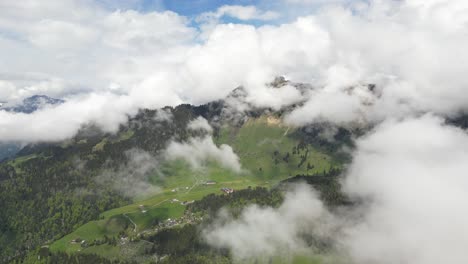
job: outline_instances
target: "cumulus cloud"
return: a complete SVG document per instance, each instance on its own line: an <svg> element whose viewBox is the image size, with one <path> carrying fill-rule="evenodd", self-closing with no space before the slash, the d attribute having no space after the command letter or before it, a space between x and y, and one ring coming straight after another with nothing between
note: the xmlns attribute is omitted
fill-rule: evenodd
<svg viewBox="0 0 468 264"><path fill-rule="evenodd" d="M212 133L213 129L206 119L202 117L199 117L189 122L188 127L188 129L195 131L199 131L200 130L205 131L209 133Z"/></svg>
<svg viewBox="0 0 468 264"><path fill-rule="evenodd" d="M286 195L284 203L277 209L269 208L271 207L262 208L255 205L249 207L244 210L238 219L234 220L225 212L220 215L216 222L209 228L204 230L204 235L208 243L215 247L230 249L235 259L239 261L250 259L268 260L271 256L281 256L285 257L294 255L294 253L310 254L310 248L304 240L303 234L313 234L320 238L324 238L331 233L331 226L326 222L331 216L325 208L315 192L306 185L298 185ZM307 204L307 208L303 207Z"/></svg>
<svg viewBox="0 0 468 264"><path fill-rule="evenodd" d="M353 258L360 263L464 263L468 261L468 256L464 247L468 242L468 233L465 225L468 220L468 208L466 204L468 197L468 177L466 177L468 153L468 136L465 131L445 125L441 119L433 116L425 116L418 119L411 119L401 122L389 121L383 124L372 133L358 141L358 148L344 185L348 194L370 200L370 205L360 223L355 226L347 227L347 235L343 240Z"/></svg>
<svg viewBox="0 0 468 264"><path fill-rule="evenodd" d="M290 85L286 85L281 87L277 87L259 86L256 90L251 90L245 101L256 107L267 107L272 108L277 111L283 107L288 106L300 102L304 100L304 98L300 91L297 88Z"/></svg>
<svg viewBox="0 0 468 264"><path fill-rule="evenodd" d="M458 1L439 1L433 2L411 1L391 2L373 1L366 5L362 5L354 11L345 8L335 7L323 10L315 19L327 32L333 50L325 49L327 59L318 68L320 89L313 92L305 105L294 112L289 118L292 123L313 122L318 119L323 118L338 122L349 122L359 120L365 120L371 122L380 121L389 117L401 117L423 112L434 112L444 115L450 115L459 111L465 111L467 98L463 96L466 84L464 78L457 77L466 66L460 59L449 58L458 54L463 57L468 55L463 53L459 44L466 41L465 36L466 27L462 27L464 19L457 19L449 27L442 17L447 17L463 11L466 4ZM439 64L452 59L457 61L453 64L447 64L446 70L438 71ZM376 89L371 92L363 84L377 84ZM439 61L434 61L435 54L440 54Z"/></svg>
<svg viewBox="0 0 468 264"><path fill-rule="evenodd" d="M46 94L52 97L62 97L66 94L72 95L83 94L90 92L90 90L79 87L74 84L62 79L42 75L40 74L26 73L24 74L0 74L0 96L2 102L7 102L12 104L20 102L22 99L36 95L41 95Z"/></svg>
<svg viewBox="0 0 468 264"><path fill-rule="evenodd" d="M372 111L370 106L377 98L368 90L368 86L357 86L351 89L341 89L337 90L331 89L324 89L316 91L311 91L309 95L310 97L303 105L286 116L285 120L288 123L300 126L304 124L323 121L331 121L338 124L346 124L351 122L364 123L370 120L367 119L368 111Z"/></svg>
<svg viewBox="0 0 468 264"><path fill-rule="evenodd" d="M464 90L468 83L463 76L467 68L468 54L465 48L468 43L466 31L466 2L461 0L447 1L373 1L327 7L284 24L259 26L216 23L209 29L191 27L188 19L172 12L109 11L94 5L70 0L70 5L76 7L76 12L68 18L59 12L65 5L54 0L40 8L29 2L22 4L3 4L0 27L12 33L0 36L0 50L8 50L0 64L1 76L23 74L29 76L39 72L47 81L38 82L31 78L27 82L2 78L1 101L21 98L38 90L45 94L52 93L63 97L76 92L78 87L100 94L109 101L119 96L132 107L125 106L117 112L131 114L139 107L153 108L184 103L200 104L225 97L235 87L244 86L251 105L278 109L292 103L305 102L285 119L297 125L323 120L339 123L356 122L380 122L390 117L401 117L428 112L445 115L467 110L468 97ZM305 93L289 86L273 89L267 85L277 75L283 75L292 81L310 83L314 88ZM40 36L59 34L64 28L71 36L60 43L53 36L42 41ZM3 118L9 127L20 127L19 121L4 113ZM42 116L33 114L28 120L33 123L42 122ZM81 41L73 42L74 47L65 41L74 39L75 34ZM58 120L57 113L49 112L52 120ZM375 84L375 89L369 90L367 84ZM41 23L52 25L41 28ZM112 119L99 124L110 124ZM35 30L41 34L34 35Z"/></svg>
<svg viewBox="0 0 468 264"><path fill-rule="evenodd" d="M201 138L192 138L187 142L182 142L182 143L173 141L169 144L166 150L166 156L168 160L181 159L186 161L195 169L199 169L205 166L210 161L216 161L222 166L235 172L240 173L242 170L238 157L229 145L223 144L218 147L213 141L212 136L206 136Z"/></svg>
<svg viewBox="0 0 468 264"><path fill-rule="evenodd" d="M151 12L144 14L131 10L125 11L117 11L110 14L102 20L104 42L106 45L117 48L127 50L153 50L159 48L167 48L174 45L180 45L181 43L190 41L194 38L195 29L185 26L188 22L186 18L179 15L173 12L168 11L162 12Z"/></svg>
<svg viewBox="0 0 468 264"><path fill-rule="evenodd" d="M61 93L57 93L52 90L42 92L52 96L67 96L76 85L83 90L91 89L95 91L114 90L118 87L126 86L117 92L126 93L136 84L136 80L141 80L141 73L136 71L143 62L139 60L140 56L152 57L169 51L195 38L196 29L187 26L188 19L170 11L141 13L133 10L119 11L106 10L91 1L77 1L71 0L61 1L49 0L38 6L32 1L26 1L21 4L2 2L0 28L4 33L0 38L0 48L10 51L3 54L4 59L0 65L0 75L19 75L43 75L42 79L62 80L66 85ZM20 93L31 85L36 86L34 78L26 77L28 83L11 80L17 88L8 97L24 97L29 95ZM64 16L71 8L74 14Z"/></svg>

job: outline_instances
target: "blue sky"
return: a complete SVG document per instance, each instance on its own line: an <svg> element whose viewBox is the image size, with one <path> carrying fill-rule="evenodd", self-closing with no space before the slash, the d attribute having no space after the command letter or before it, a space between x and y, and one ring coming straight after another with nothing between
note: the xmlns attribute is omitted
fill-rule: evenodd
<svg viewBox="0 0 468 264"><path fill-rule="evenodd" d="M265 1L253 0L234 0L230 1L226 0L141 0L137 5L141 10L145 11L149 11L161 9L166 10L170 10L185 16L196 16L201 13L215 10L219 7L225 5L254 5L261 8L265 6L262 2ZM275 2L274 0L270 2Z"/></svg>
<svg viewBox="0 0 468 264"><path fill-rule="evenodd" d="M265 7L266 1L258 0L230 0L232 1L224 0L129 0L120 0L116 1L108 0L95 0L108 8L115 9L134 9L145 12L156 11L169 10L185 16L196 16L201 13L215 10L219 7L225 5L254 5L258 7ZM272 2L280 2L277 0L272 0L268 6L278 5Z"/></svg>
<svg viewBox="0 0 468 264"><path fill-rule="evenodd" d="M111 0L96 0L109 9L134 9L141 12L162 11L169 10L190 18L194 18L204 12L215 11L220 7L224 5L254 6L260 11L275 11L282 15L274 21L268 21L268 24L274 24L286 22L293 20L296 16L307 15L312 13L325 4L336 3L349 3L357 0L328 0L304 1L308 4L296 4L290 3L285 0L197 0ZM251 24L259 26L267 22L256 20L242 21L226 16L220 20L227 23L231 22L238 23L238 22Z"/></svg>

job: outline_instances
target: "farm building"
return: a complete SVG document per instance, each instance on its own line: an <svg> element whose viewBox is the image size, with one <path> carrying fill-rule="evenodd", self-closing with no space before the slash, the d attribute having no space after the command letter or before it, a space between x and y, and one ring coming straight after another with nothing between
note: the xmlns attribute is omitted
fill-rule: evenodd
<svg viewBox="0 0 468 264"><path fill-rule="evenodd" d="M216 181L207 181L203 184L208 185L212 185L216 184Z"/></svg>
<svg viewBox="0 0 468 264"><path fill-rule="evenodd" d="M234 192L235 191L231 188L224 187L220 189L222 190L220 191L222 191L227 194L230 194Z"/></svg>

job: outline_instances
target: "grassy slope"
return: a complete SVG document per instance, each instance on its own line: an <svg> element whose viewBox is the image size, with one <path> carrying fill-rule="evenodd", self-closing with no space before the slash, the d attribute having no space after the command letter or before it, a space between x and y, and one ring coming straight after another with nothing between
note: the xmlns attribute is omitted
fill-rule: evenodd
<svg viewBox="0 0 468 264"><path fill-rule="evenodd" d="M184 162L178 161L163 165L161 171L165 175L162 179L157 174L152 179L157 186L162 186L161 192L145 199L140 198L134 204L110 210L101 215L103 219L87 223L72 233L53 243L49 248L53 251L59 251L74 252L81 251L81 246L77 244L71 244L70 241L78 237L90 241L97 239L102 239L105 234L109 237L116 236L124 227L122 217L130 218L137 226L136 233L149 227L155 219L162 220L179 217L183 215L185 207L179 203L170 201L175 198L181 201L187 201L199 199L210 193L221 193L220 188L227 187L241 189L251 186L271 186L284 179L297 174L312 173L327 170L334 164L330 157L309 147L309 152L307 160L301 167L296 166L300 163L299 154L290 156L289 162L285 162L282 158L298 144L296 140L288 136L293 130L278 123L276 119L264 116L257 119L250 120L240 128L224 127L220 130L219 137L215 139L217 144L229 144L239 157L245 172L239 175L225 169L214 163L210 163L206 168L200 171L194 171ZM115 248L99 246L87 248L86 252L92 252L107 256L114 256ZM212 180L218 182L214 185L202 185L206 180ZM307 172L307 163L315 167ZM140 205L145 207L146 213L141 212ZM278 155L272 154L278 150ZM130 224L130 231L134 224Z"/></svg>
<svg viewBox="0 0 468 264"><path fill-rule="evenodd" d="M276 118L264 116L257 119L252 119L247 122L240 129L236 130L229 128L223 128L220 133L218 143L225 143L233 147L233 148L240 158L242 165L251 171L252 175L257 179L270 180L281 180L299 174L307 173L306 167L308 162L315 168L308 173L317 172L330 169L330 167L333 163L330 157L309 147L309 153L306 162L300 167L297 166L300 161L299 155L292 155L292 149L299 143L288 135L292 134L294 129L282 125ZM290 160L286 163L282 158L289 152L290 154ZM274 151L278 151L277 156L273 155ZM274 159L276 158L279 163L275 164ZM306 153L303 150L301 154Z"/></svg>
<svg viewBox="0 0 468 264"><path fill-rule="evenodd" d="M21 173L22 170L21 169L19 165L20 165L25 162L32 159L39 157L37 154L30 154L32 155L23 156L16 158L12 160L8 161L8 164L14 167L17 173Z"/></svg>

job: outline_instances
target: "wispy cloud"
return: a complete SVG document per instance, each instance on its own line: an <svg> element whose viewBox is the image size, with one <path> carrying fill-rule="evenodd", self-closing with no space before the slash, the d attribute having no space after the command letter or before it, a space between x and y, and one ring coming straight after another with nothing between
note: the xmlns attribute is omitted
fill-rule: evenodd
<svg viewBox="0 0 468 264"><path fill-rule="evenodd" d="M204 21L217 20L225 16L231 17L236 19L248 21L249 20L272 20L277 19L281 15L279 13L272 11L261 11L257 9L257 7L249 5L250 6L232 5L226 5L219 7L216 11L203 13L199 16L197 18L198 21L202 22Z"/></svg>
<svg viewBox="0 0 468 264"><path fill-rule="evenodd" d="M138 149L130 149L124 153L126 158L125 162L116 168L105 168L101 174L96 177L96 181L102 184L109 186L124 195L131 198L140 197L140 198L146 195L153 195L161 190L161 187L155 185L150 182L150 176L154 175L163 176L158 172L159 164L158 159L148 152Z"/></svg>

